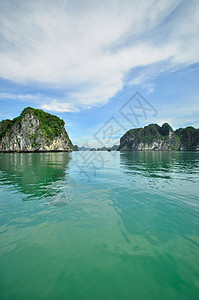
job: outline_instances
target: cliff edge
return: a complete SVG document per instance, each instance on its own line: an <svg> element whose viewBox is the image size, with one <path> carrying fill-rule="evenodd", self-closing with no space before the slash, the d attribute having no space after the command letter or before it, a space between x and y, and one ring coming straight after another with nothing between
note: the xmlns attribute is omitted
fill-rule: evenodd
<svg viewBox="0 0 199 300"><path fill-rule="evenodd" d="M60 151L72 151L72 143L65 129L64 125L65 125L64 121L59 118L58 117L45 112L42 110L26 107L22 112L20 116L11 120L4 120L0 122L0 152L37 152Z"/></svg>

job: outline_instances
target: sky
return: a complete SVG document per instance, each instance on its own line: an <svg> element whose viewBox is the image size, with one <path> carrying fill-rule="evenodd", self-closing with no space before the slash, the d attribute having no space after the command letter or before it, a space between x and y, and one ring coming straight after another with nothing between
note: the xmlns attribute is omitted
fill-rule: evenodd
<svg viewBox="0 0 199 300"><path fill-rule="evenodd" d="M17 117L25 107L30 106L57 115L65 121L66 129L73 143L81 146L98 147L119 144L119 139L128 129L145 126L151 123L162 124L167 121L174 129L189 126L199 128L199 1L165 0L158 1L154 0L123 0L96 1L67 0L47 1L37 0L0 0L0 120Z"/></svg>

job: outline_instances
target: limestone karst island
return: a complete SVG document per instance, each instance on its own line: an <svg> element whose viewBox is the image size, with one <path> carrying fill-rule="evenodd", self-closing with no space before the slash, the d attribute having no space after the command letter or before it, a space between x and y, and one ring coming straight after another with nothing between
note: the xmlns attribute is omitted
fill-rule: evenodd
<svg viewBox="0 0 199 300"><path fill-rule="evenodd" d="M199 300L199 83L199 0L57 0L0 0L0 300L138 300Z"/></svg>
<svg viewBox="0 0 199 300"><path fill-rule="evenodd" d="M55 152L60 151L67 152L75 149L64 127L65 124L63 120L54 115L44 112L43 110L27 107L22 112L20 116L15 118L12 120L4 120L0 122L0 152ZM123 151L169 151L173 150L190 151L199 151L199 129L190 126L185 128L180 128L174 131L168 123L165 123L161 126L154 124L150 124L142 128L135 128L128 131L121 137L119 146L116 150ZM86 150L96 150L95 148ZM100 147L98 150L102 150Z"/></svg>
<svg viewBox="0 0 199 300"><path fill-rule="evenodd" d="M127 132L121 137L120 141L120 145L118 150L123 151L140 151L145 150L149 151L152 150L169 151L173 150L190 151L195 151L199 150L199 129L195 129L195 128L191 126L184 128L180 128L174 131L168 123L165 123L161 126L154 124L150 124L142 128L138 128L132 129Z"/></svg>
<svg viewBox="0 0 199 300"><path fill-rule="evenodd" d="M47 113L42 110L26 107L22 112L20 116L11 120L4 120L0 122L0 152L29 152L70 151L72 150L72 143L65 129L64 125L65 125L64 121L57 117L51 114Z"/></svg>

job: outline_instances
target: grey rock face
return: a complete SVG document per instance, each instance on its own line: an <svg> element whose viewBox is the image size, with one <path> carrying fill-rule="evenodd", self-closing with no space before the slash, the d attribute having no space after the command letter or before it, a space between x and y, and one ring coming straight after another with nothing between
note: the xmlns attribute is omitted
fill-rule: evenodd
<svg viewBox="0 0 199 300"><path fill-rule="evenodd" d="M65 123L53 115L64 124L59 128L59 134L55 135L52 130L52 137L47 136L45 130L45 126L41 127L43 120L34 112L40 111L29 108L23 111L20 117L17 118L12 121L8 120L7 121L10 121L9 126L5 127L4 124L6 121L2 121L0 124L0 152L16 152L55 151L72 151L72 144L64 127ZM4 133L2 133L1 130L4 126ZM42 111L43 115L45 116L44 112ZM51 116L50 114L46 114L46 115ZM49 130L51 128L46 128ZM53 127L53 120L52 125Z"/></svg>
<svg viewBox="0 0 199 300"><path fill-rule="evenodd" d="M150 151L152 150L163 151L178 150L180 146L180 140L173 130L169 124L165 123L162 127L156 124L151 124L143 128L138 128L129 130L128 132L124 134L122 138L120 139L120 143L119 150L124 151Z"/></svg>

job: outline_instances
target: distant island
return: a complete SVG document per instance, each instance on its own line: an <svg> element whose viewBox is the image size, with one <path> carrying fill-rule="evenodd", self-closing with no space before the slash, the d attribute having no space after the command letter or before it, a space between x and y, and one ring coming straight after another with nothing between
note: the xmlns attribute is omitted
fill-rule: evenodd
<svg viewBox="0 0 199 300"><path fill-rule="evenodd" d="M81 146L83 147L79 147L76 145L73 146L73 151L117 151L119 147L119 145L115 145L111 147L107 147L103 146L105 147L96 148L92 148Z"/></svg>
<svg viewBox="0 0 199 300"><path fill-rule="evenodd" d="M115 145L111 147L92 148L80 147L73 145L65 129L65 122L56 116L45 112L43 110L27 107L22 112L19 117L9 120L7 119L0 122L0 152L32 152L81 151L154 151L152 150L167 151L175 150L184 151L199 151L199 129L190 126L185 128L180 128L174 131L168 123L164 123L161 127L157 124L150 124L142 128L135 128L128 131L120 138L120 145Z"/></svg>
<svg viewBox="0 0 199 300"><path fill-rule="evenodd" d="M45 152L54 151L52 152L61 151L72 151L72 143L65 129L64 125L65 125L64 121L59 118L58 117L45 112L43 110L26 107L22 112L19 117L15 118L12 120L4 120L0 122L0 152Z"/></svg>
<svg viewBox="0 0 199 300"><path fill-rule="evenodd" d="M173 150L186 151L199 151L199 129L194 129L196 128L190 126L185 128L180 128L174 131L168 123L164 123L161 127L157 124L150 124L142 128L138 128L132 129L128 131L121 137L120 141L120 145L118 150L123 151L142 151L157 150L161 151L165 150L169 151Z"/></svg>

